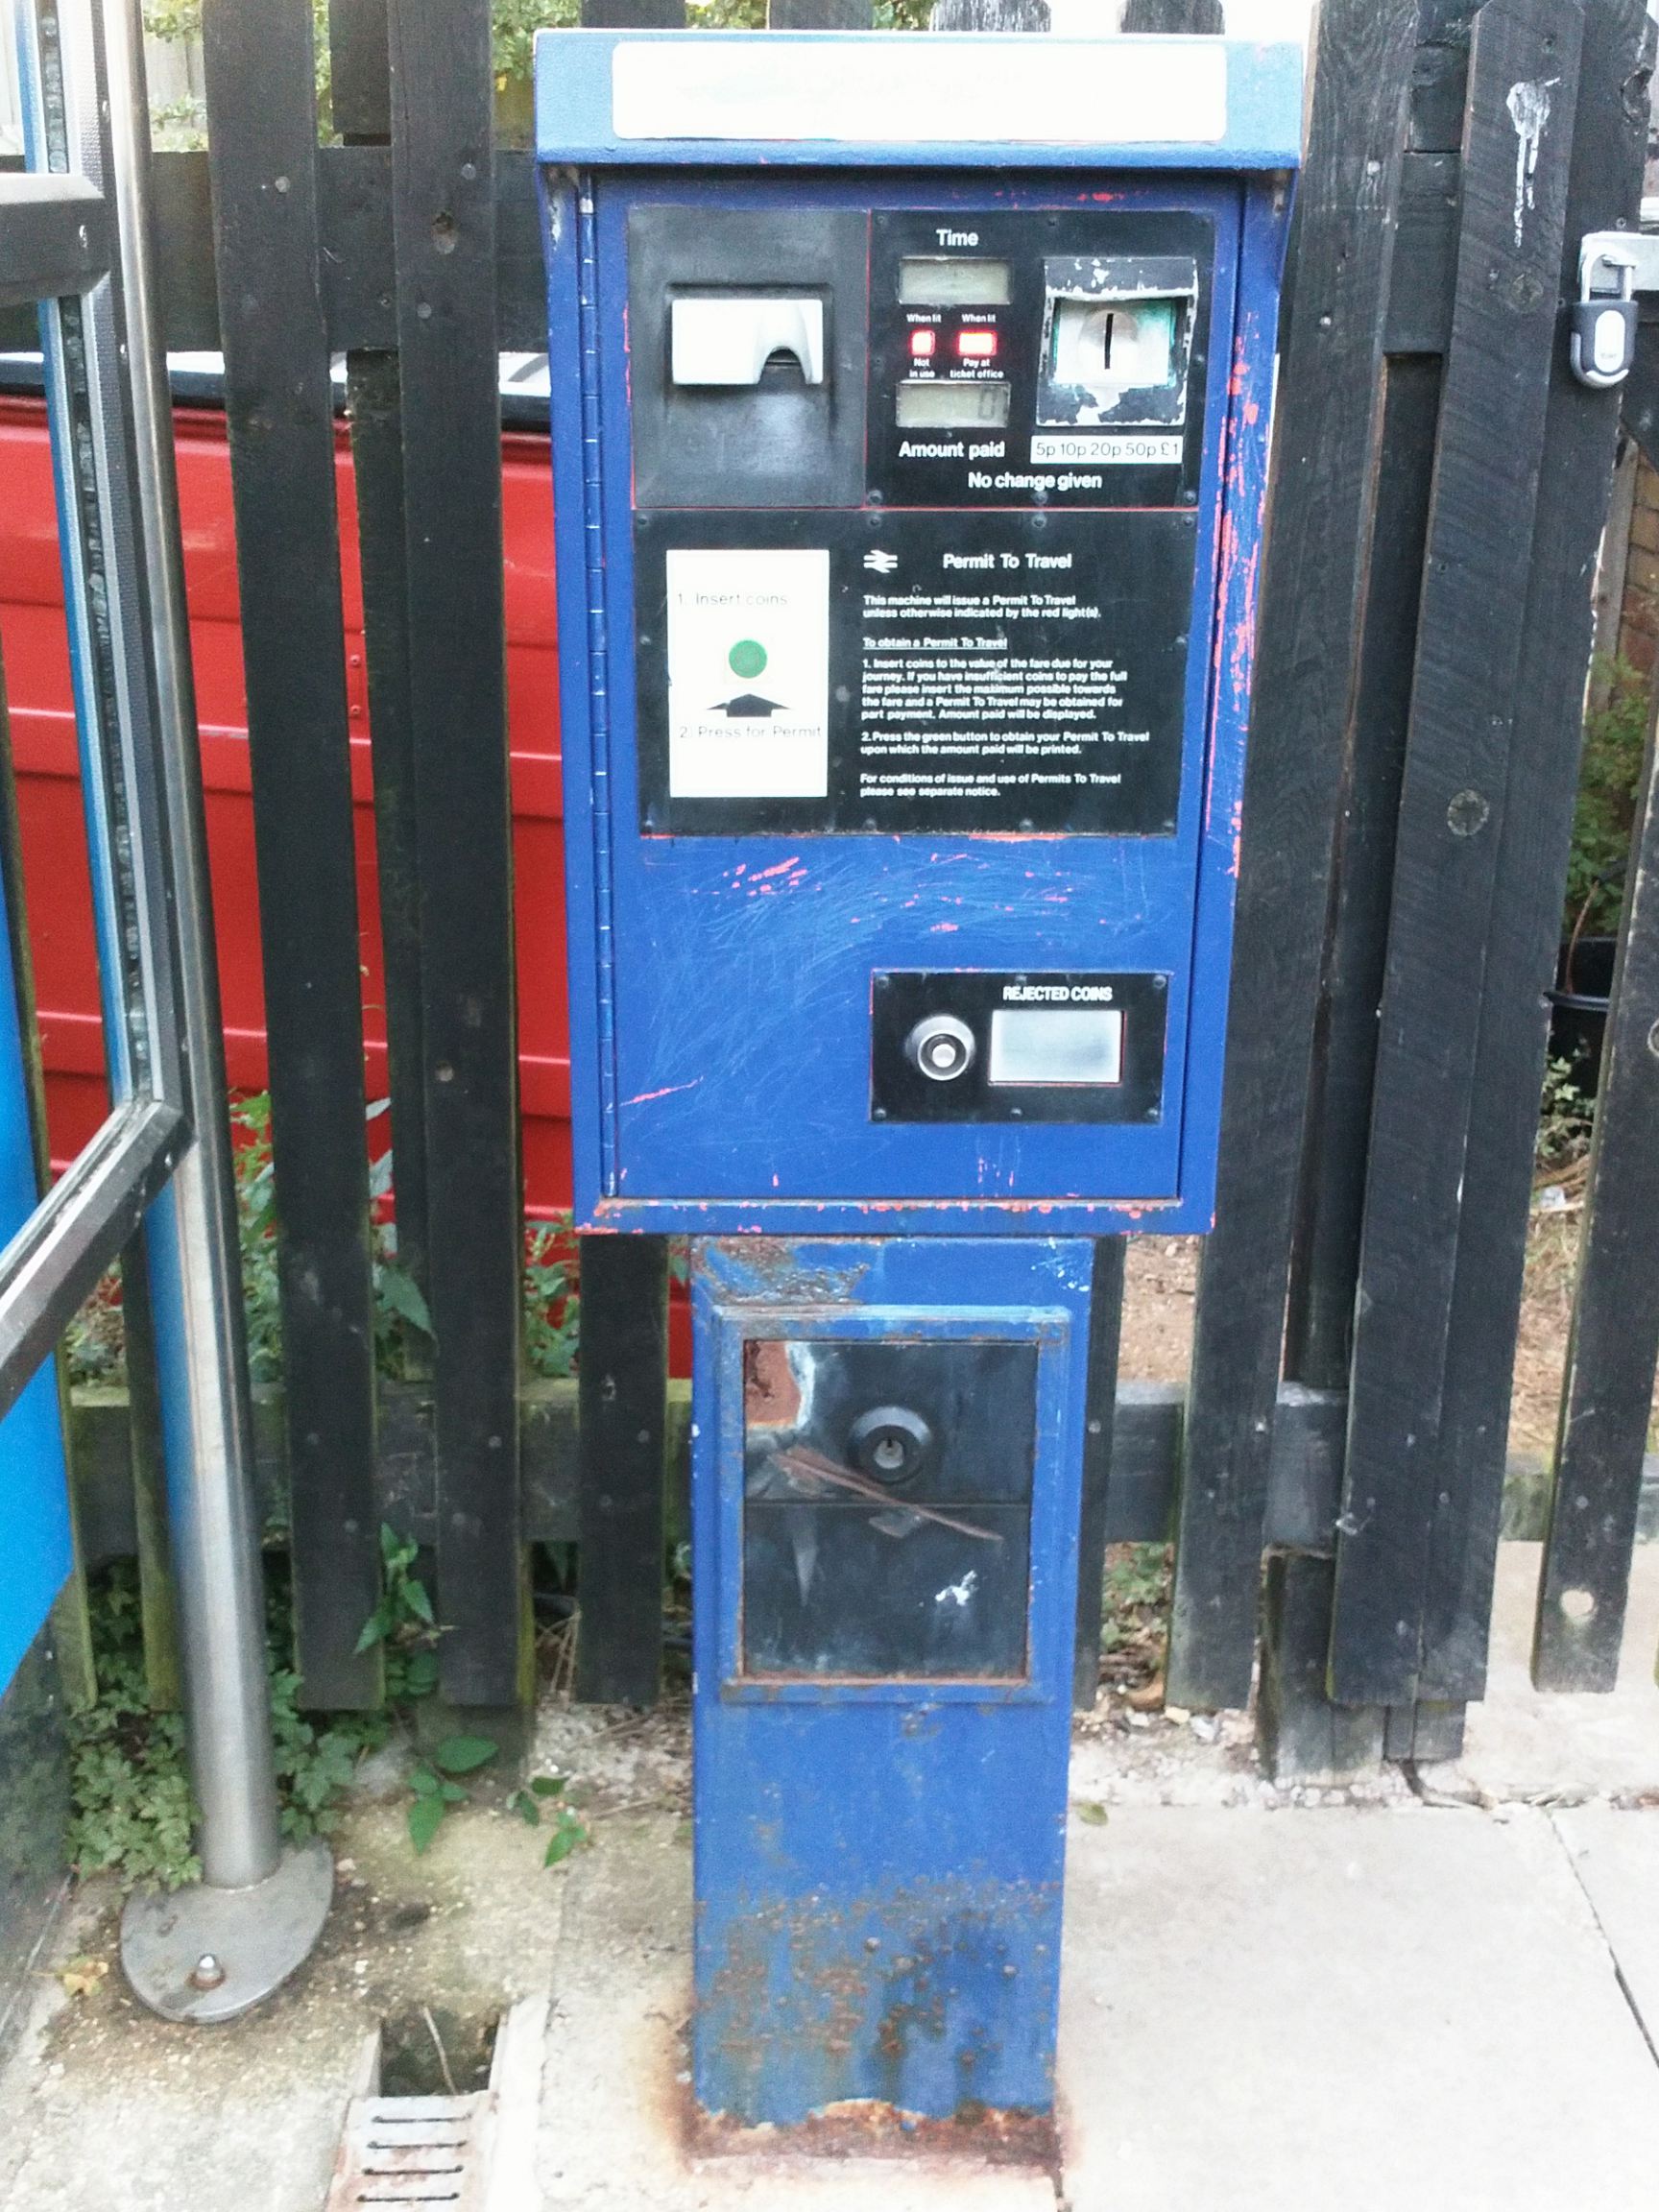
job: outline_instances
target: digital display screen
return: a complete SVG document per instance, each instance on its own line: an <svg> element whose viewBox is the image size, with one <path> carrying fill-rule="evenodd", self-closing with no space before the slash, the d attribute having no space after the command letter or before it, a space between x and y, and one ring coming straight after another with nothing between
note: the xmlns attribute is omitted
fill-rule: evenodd
<svg viewBox="0 0 1659 2212"><path fill-rule="evenodd" d="M992 1012L988 1077L992 1085L1112 1085L1121 1081L1123 1013L1116 1009L998 1008Z"/></svg>
<svg viewBox="0 0 1659 2212"><path fill-rule="evenodd" d="M897 422L902 428L992 429L1005 427L1010 421L1011 386L1005 379L950 381L910 379L901 382L897 389Z"/></svg>
<svg viewBox="0 0 1659 2212"><path fill-rule="evenodd" d="M899 266L899 298L902 303L930 306L998 306L1010 303L1011 264L999 259L971 259L944 256L908 256L901 259Z"/></svg>

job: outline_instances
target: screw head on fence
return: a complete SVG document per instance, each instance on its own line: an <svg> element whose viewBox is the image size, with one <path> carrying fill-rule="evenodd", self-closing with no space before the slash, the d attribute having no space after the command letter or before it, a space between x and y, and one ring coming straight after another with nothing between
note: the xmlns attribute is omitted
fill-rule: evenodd
<svg viewBox="0 0 1659 2212"><path fill-rule="evenodd" d="M1483 795L1474 790L1465 790L1456 794L1450 803L1447 815L1448 825L1455 835L1465 838L1475 835L1483 828L1490 815L1490 805Z"/></svg>

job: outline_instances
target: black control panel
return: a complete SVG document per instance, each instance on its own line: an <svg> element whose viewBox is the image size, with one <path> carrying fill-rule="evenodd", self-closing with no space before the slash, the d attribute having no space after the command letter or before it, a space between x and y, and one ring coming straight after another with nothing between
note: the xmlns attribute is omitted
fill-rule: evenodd
<svg viewBox="0 0 1659 2212"><path fill-rule="evenodd" d="M1142 1122L1159 1118L1166 1045L1168 977L1160 974L1013 974L977 971L887 971L872 977L871 1115L877 1121Z"/></svg>
<svg viewBox="0 0 1659 2212"><path fill-rule="evenodd" d="M1090 205L949 215L859 209L721 210L638 205L629 220L638 820L646 834L1173 835L1181 801L1214 239L1205 215Z"/></svg>
<svg viewBox="0 0 1659 2212"><path fill-rule="evenodd" d="M878 213L872 227L869 306L870 373L867 411L870 498L888 505L971 507L1173 507L1195 502L1202 441L1213 237L1209 224L1191 215L979 214L970 219Z"/></svg>

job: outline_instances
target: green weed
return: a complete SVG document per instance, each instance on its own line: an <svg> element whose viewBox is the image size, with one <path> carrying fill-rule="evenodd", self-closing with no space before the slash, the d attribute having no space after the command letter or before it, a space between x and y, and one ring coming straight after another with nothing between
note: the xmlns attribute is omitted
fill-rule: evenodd
<svg viewBox="0 0 1659 2212"><path fill-rule="evenodd" d="M69 1718L72 1804L68 1852L78 1874L111 1873L125 1888L147 1882L170 1889L200 1877L201 1867L193 1848L194 1812L181 1716L150 1710L145 1678L139 1590L135 1564L122 1560L94 1576L89 1596L98 1698L89 1711ZM330 1829L362 1753L385 1742L389 1724L384 1713L321 1718L304 1714L298 1705L299 1679L285 1658L291 1647L291 1610L285 1563L274 1556L266 1561L269 1673L280 1820L284 1835L297 1841Z"/></svg>

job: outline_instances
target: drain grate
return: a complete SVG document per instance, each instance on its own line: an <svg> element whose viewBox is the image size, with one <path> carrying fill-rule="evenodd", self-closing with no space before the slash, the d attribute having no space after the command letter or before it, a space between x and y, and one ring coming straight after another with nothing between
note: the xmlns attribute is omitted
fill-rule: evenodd
<svg viewBox="0 0 1659 2212"><path fill-rule="evenodd" d="M325 2212L357 2212L360 2207L443 2206L449 2212L485 2212L497 2112L497 2095L493 2089L469 2095L434 2097L358 2097L349 2105Z"/></svg>

